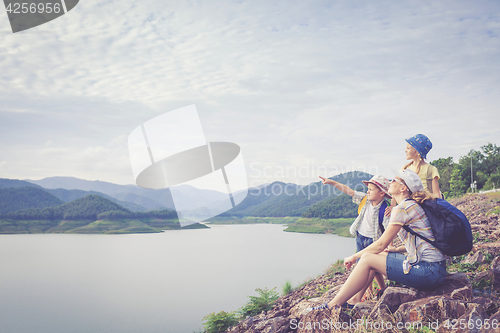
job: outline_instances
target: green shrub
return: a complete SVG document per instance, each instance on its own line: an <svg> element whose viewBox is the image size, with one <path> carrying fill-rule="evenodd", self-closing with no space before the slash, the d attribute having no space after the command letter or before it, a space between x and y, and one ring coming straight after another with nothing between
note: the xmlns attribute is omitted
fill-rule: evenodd
<svg viewBox="0 0 500 333"><path fill-rule="evenodd" d="M203 325L205 329L205 333L217 333L225 331L228 328L237 324L238 322L238 315L234 312L229 312L221 311L218 313L212 313L208 315L203 318L204 323Z"/></svg>
<svg viewBox="0 0 500 333"><path fill-rule="evenodd" d="M284 296L289 294L293 289L292 285L290 281L286 281L282 287L282 295Z"/></svg>
<svg viewBox="0 0 500 333"><path fill-rule="evenodd" d="M327 274L329 278L333 278L336 274L342 274L345 272L344 261L342 260L337 260L335 263L331 264L331 266L326 270L325 274Z"/></svg>
<svg viewBox="0 0 500 333"><path fill-rule="evenodd" d="M259 294L259 296L249 296L250 300L247 304L240 309L241 314L245 317L248 316L254 316L259 314L263 311L267 311L271 309L277 299L278 299L279 295L275 290L275 288L269 290L266 288L262 289L258 288L256 290Z"/></svg>

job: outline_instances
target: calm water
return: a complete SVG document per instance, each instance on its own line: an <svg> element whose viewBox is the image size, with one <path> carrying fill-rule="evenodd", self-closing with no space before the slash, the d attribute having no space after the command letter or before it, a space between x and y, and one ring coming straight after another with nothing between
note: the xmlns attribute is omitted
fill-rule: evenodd
<svg viewBox="0 0 500 333"><path fill-rule="evenodd" d="M354 252L355 242L353 238L344 238L333 235L314 235L283 232L284 227L279 225L239 225L235 226L212 226L211 229L171 231L159 234L125 235L65 235L53 234L31 235L0 235L0 326L2 332L51 332L167 332L182 333L202 330L201 318L212 312L236 310L248 301L247 295L256 295L255 288L274 287L280 292L282 284L289 279L295 287L308 278L318 276L329 264Z"/></svg>

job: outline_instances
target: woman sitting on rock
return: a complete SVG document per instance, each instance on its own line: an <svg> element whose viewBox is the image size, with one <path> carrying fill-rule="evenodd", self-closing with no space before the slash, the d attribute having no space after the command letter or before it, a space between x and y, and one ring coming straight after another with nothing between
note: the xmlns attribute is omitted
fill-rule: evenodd
<svg viewBox="0 0 500 333"><path fill-rule="evenodd" d="M419 289L426 289L436 287L444 281L446 274L446 263L444 255L437 249L429 243L407 232L402 226L406 225L429 239L434 240L428 219L422 207L418 204L428 199L432 199L432 195L424 189L423 185L418 175L413 171L407 169L396 174L389 187L389 192L398 204L392 211L388 227L379 239L361 251L344 259L344 265L349 268L360 259L356 266L334 299L327 303L310 309L315 310L333 308L340 306L352 309L353 305L348 303L349 299L371 282L374 272L379 272L389 279L408 286ZM397 233L404 245L398 248L390 245ZM405 256L398 252L407 252L409 256Z"/></svg>

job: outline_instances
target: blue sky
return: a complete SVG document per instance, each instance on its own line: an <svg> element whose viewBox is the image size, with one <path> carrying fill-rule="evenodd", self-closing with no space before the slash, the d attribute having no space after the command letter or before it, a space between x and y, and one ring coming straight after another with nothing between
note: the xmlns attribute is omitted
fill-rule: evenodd
<svg viewBox="0 0 500 333"><path fill-rule="evenodd" d="M134 183L127 147L128 134L142 123L165 112L192 104L196 104L206 137L211 141L231 141L241 146L250 186L277 180L305 184L316 181L318 176L359 169L391 176L390 169L398 169L404 162L405 139L417 133L425 133L435 145L428 155L429 160L451 156L456 159L489 142L500 145L500 3L496 1L276 1L106 1L82 0L73 10L56 20L23 32L12 34L4 7L0 11L0 178L37 179L54 176L68 176L126 184Z"/></svg>

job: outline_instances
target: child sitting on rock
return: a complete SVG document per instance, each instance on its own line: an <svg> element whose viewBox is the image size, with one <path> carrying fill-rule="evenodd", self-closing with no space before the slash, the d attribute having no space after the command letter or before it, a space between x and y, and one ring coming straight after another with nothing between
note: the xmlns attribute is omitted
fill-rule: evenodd
<svg viewBox="0 0 500 333"><path fill-rule="evenodd" d="M349 186L339 183L333 180L324 178L320 176L324 184L331 185L352 197L353 202L359 205L364 201L367 201L362 207L358 216L350 228L350 233L356 236L357 253L361 251L378 239L383 233L384 229L388 224L389 218L383 215L387 205L383 198L392 198L388 192L389 180L383 176L377 175L366 181L362 181L368 188L367 194L352 190ZM374 271L369 278L365 286L345 304L345 307L352 308L354 304L360 302L366 290L371 284L374 277L382 291L385 287L385 283L382 275Z"/></svg>

